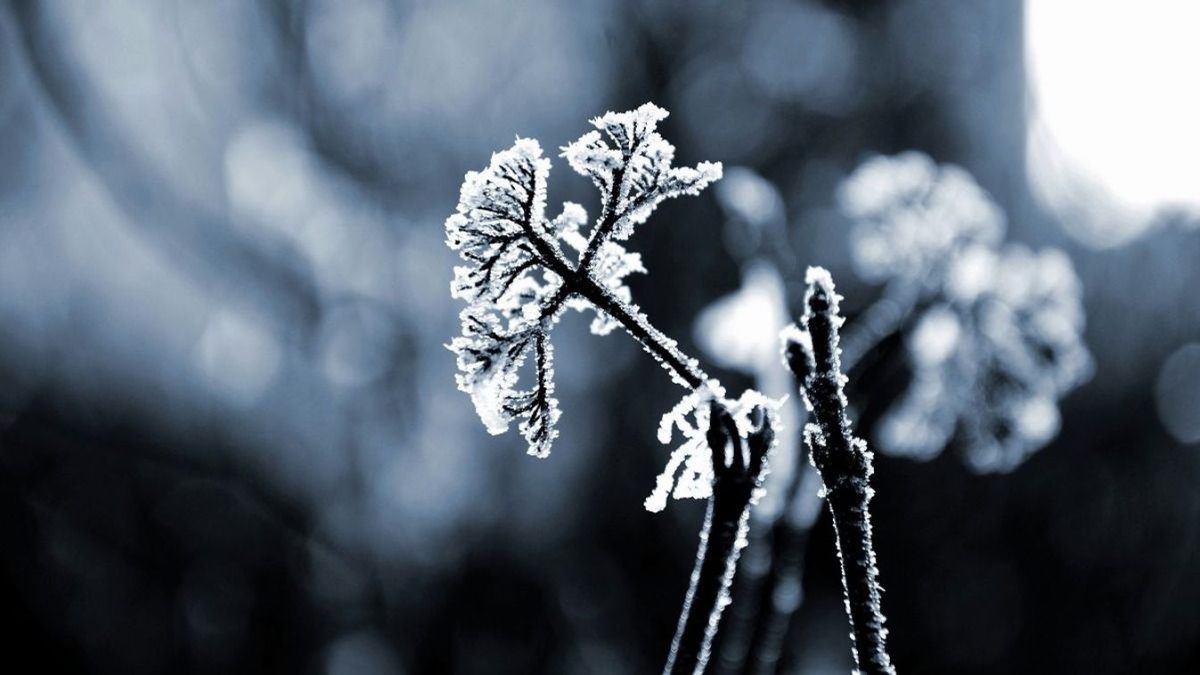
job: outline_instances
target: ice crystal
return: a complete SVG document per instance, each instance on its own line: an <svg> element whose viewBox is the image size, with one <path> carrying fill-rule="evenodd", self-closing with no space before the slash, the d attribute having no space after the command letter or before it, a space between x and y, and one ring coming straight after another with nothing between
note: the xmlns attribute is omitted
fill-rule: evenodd
<svg viewBox="0 0 1200 675"><path fill-rule="evenodd" d="M709 429L712 405L714 401L729 411L740 437L745 438L754 430L753 411L760 406L768 414L772 429L780 428L778 413L783 401L767 397L754 390L748 390L735 400L724 399L724 389L713 380L685 395L680 402L662 417L658 432L658 440L665 445L671 444L676 428L682 437L682 442L673 450L666 466L657 478L655 488L643 504L648 511L658 512L664 509L670 497L677 499L705 499L711 496L715 473L707 433ZM735 463L735 458L729 455L731 448L727 446L724 464L729 466ZM741 460L743 467L751 461L744 456Z"/></svg>
<svg viewBox="0 0 1200 675"><path fill-rule="evenodd" d="M665 199L687 194L694 195L723 175L721 163L702 162L695 167L672 167L675 149L656 130L658 124L669 115L667 111L651 103L647 103L632 111L619 113L609 112L590 121L597 128L562 149L562 155L576 172L591 178L605 198L600 227L618 241L628 238L634 226L645 221L656 206Z"/></svg>
<svg viewBox="0 0 1200 675"><path fill-rule="evenodd" d="M941 268L938 263L957 248L974 243L996 244L1003 238L1005 223L1003 213L967 172L953 165L937 165L928 156L915 152L908 152L892 157L875 157L866 161L839 186L838 197L840 208L853 222L851 250L856 270L865 280L878 281L899 277L922 281Z"/></svg>
<svg viewBox="0 0 1200 675"><path fill-rule="evenodd" d="M552 330L565 308L597 311L591 330L604 335L622 326L682 384L695 389L708 379L695 361L681 354L675 342L656 330L634 304L625 279L629 274L646 272L639 254L629 252L617 241L626 238L662 200L699 191L721 176L721 164L704 162L694 167L672 167L674 148L655 131L667 112L648 103L633 112L608 113L591 121L596 128L561 152L575 170L592 178L602 194L602 214L585 234L588 217L582 206L568 202L556 218L546 218L546 190L550 164L536 140L518 138L511 148L494 154L485 170L466 174L455 213L446 220L447 243L467 264L455 268L451 295L468 302L460 315L462 333L447 346L457 355L457 387L470 395L485 427L493 434L504 433L516 419L533 455L546 457L556 436L559 407L554 395ZM533 384L525 390L517 387L522 369L532 356ZM567 258L564 249L577 253L575 262Z"/></svg>
<svg viewBox="0 0 1200 675"><path fill-rule="evenodd" d="M1056 435L1060 424L1057 400L1090 377L1092 359L1081 337L1084 321L1079 282L1066 255L1051 248L1036 253L1016 244L997 251L979 245L951 261L944 300L924 310L906 341L915 376L907 391L887 413L880 427L880 446L886 452L918 458L935 457L950 441L957 441L969 466L980 472L1012 470Z"/></svg>

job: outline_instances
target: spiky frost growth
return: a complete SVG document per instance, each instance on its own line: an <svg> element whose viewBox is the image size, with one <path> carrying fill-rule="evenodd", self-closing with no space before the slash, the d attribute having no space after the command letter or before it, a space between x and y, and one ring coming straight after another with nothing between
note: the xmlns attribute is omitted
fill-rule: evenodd
<svg viewBox="0 0 1200 675"><path fill-rule="evenodd" d="M884 416L879 429L879 443L886 452L921 459L934 457L953 441L970 467L979 472L1010 471L1057 435L1060 424L1058 400L1090 377L1093 361L1081 338L1084 321L1080 285L1069 259L1055 248L1034 252L1018 244L997 251L973 246L951 262L943 301L932 305L920 315L906 345L915 376L909 388Z"/></svg>
<svg viewBox="0 0 1200 675"><path fill-rule="evenodd" d="M667 111L648 103L629 113L608 113L591 121L596 128L562 151L574 170L591 178L602 194L602 213L586 235L581 231L588 217L581 206L567 202L559 216L548 221L544 214L549 164L536 141L519 138L511 149L495 154L486 170L467 174L456 213L447 220L447 242L468 264L455 270L452 294L469 302L461 315L463 333L448 346L458 355L458 387L471 395L481 419L492 433L502 433L518 416L532 455L546 456L557 433L558 405L553 396L552 351L549 334L564 308L596 309L592 331L603 335L619 325L642 345L689 393L664 418L659 437L667 444L675 427L683 433L683 444L674 452L645 507L661 511L668 498L708 498L708 511L696 565L666 668L667 673L703 673L745 539L750 509L758 497L775 436L779 403L750 390L736 400L725 399L724 390L668 337L656 329L633 302L624 277L644 270L640 257L618 244L664 199L698 192L721 176L721 164L704 162L694 167L672 167L674 148L655 131ZM536 383L529 391L517 389L518 371L532 352ZM563 254L563 245L579 253L574 263Z"/></svg>
<svg viewBox="0 0 1200 675"><path fill-rule="evenodd" d="M664 675L702 675L708 663L724 610L732 602L730 592L741 550L747 545L750 510L760 491L769 455L775 446L776 412L779 403L748 395L731 407L727 402L697 401L697 407L707 408L707 414L695 418L705 422L700 428L685 424L690 439L702 439L700 449L708 455L709 486L707 511L691 581L664 670ZM683 421L686 414L680 406L663 420L672 424Z"/></svg>
<svg viewBox="0 0 1200 675"><path fill-rule="evenodd" d="M938 263L957 248L974 243L997 244L1004 236L1005 222L1003 213L965 170L952 165L937 165L926 155L911 151L892 157L877 156L866 161L839 186L838 197L841 210L854 221L851 233L851 251L856 270L864 279L879 281L900 277L920 281L937 276Z"/></svg>
<svg viewBox="0 0 1200 675"><path fill-rule="evenodd" d="M670 444L677 428L684 440L673 450L667 465L657 478L654 490L643 504L648 511L658 512L664 509L670 496L676 499L705 499L713 496L713 485L716 474L709 435L714 407L731 420L739 439L748 437L755 430L754 416L766 414L771 421L772 436L780 429L778 414L781 401L771 399L754 390L746 390L738 400L723 400L724 391L719 384L712 382L687 395L661 418L658 434L659 442ZM732 465L736 459L746 464L746 459L725 455L719 459L724 465ZM752 503L756 502L759 495L756 491L752 496Z"/></svg>
<svg viewBox="0 0 1200 675"><path fill-rule="evenodd" d="M503 433L516 418L534 456L546 457L558 433L555 427L560 415L553 384L553 349L549 337L564 308L596 310L592 331L603 336L620 324L683 385L695 389L709 380L694 360L680 353L676 343L654 328L633 302L624 277L645 271L639 255L618 244L664 199L698 192L721 176L721 164L704 162L694 167L672 167L674 148L655 131L667 112L649 103L629 113L608 113L591 121L596 129L562 150L573 169L592 178L604 197L601 216L586 235L582 231L588 217L580 204L566 203L561 214L551 221L545 216L546 188L550 165L536 140L518 138L511 148L494 154L486 170L466 174L456 212L446 221L447 243L467 264L456 268L451 294L469 303L461 313L462 333L448 346L458 357L457 387L471 396L480 417L491 434ZM518 389L519 371L533 353L534 384L528 389ZM571 262L563 252L564 245L577 252L577 262Z"/></svg>
<svg viewBox="0 0 1200 675"><path fill-rule="evenodd" d="M590 177L606 199L597 231L603 240L624 240L632 233L634 226L645 221L656 206L665 199L687 194L695 195L722 176L721 163L703 162L694 167L671 167L676 149L656 132L657 124L668 116L669 112L651 103L646 103L635 110L621 113L609 112L590 121L597 128L564 148L562 154L577 173Z"/></svg>
<svg viewBox="0 0 1200 675"><path fill-rule="evenodd" d="M895 675L886 648L887 631L880 604L881 592L872 540L869 505L873 492L869 480L873 472L872 455L863 441L852 434L844 392L845 376L841 373L838 331L845 320L839 314L839 299L829 273L822 268L810 267L806 273L807 293L801 326L784 333L786 359L790 368L802 367L796 376L803 381L802 393L815 421L806 426L805 437L811 460L821 476L823 491L833 517L844 586L846 608L851 627L852 651L858 672L874 675ZM795 364L801 357L805 365Z"/></svg>

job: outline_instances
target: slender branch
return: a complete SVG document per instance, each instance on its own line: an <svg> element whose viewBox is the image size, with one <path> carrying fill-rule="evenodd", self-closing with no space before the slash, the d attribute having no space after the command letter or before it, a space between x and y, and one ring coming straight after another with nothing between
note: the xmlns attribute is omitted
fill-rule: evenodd
<svg viewBox="0 0 1200 675"><path fill-rule="evenodd" d="M766 456L773 442L774 431L764 410L759 406L751 413L755 427L743 441L728 410L713 402L707 439L712 455L715 477L699 545L696 564L664 671L664 675L701 675L706 667L724 608L731 602L730 591L741 549L745 546L752 498L761 485Z"/></svg>
<svg viewBox="0 0 1200 675"><path fill-rule="evenodd" d="M581 275L576 278L573 290L618 321L623 327L649 351L662 360L665 365L690 387L694 389L711 379L699 366L697 361L685 355L676 344L651 325L645 317L639 313L630 312L627 305L614 296L609 290L594 283L590 278Z"/></svg>
<svg viewBox="0 0 1200 675"><path fill-rule="evenodd" d="M617 212L617 207L623 187L625 174L625 169L623 165L613 173L613 182L608 196L603 207L603 216L592 233L587 246L579 261L579 269L585 271L590 269L601 245L606 241L617 224L620 216Z"/></svg>
<svg viewBox="0 0 1200 675"><path fill-rule="evenodd" d="M843 320L838 313L838 298L827 271L811 267L806 277L809 287L803 321L805 331L790 340L805 354L807 363L803 373L804 393L816 422L805 429L805 437L814 465L820 473L834 524L846 598L846 607L851 626L852 650L858 672L868 675L894 675L895 671L886 649L887 632L880 602L881 590L873 545L868 504L873 494L869 479L873 471L871 454L863 441L852 435L843 390L838 330Z"/></svg>

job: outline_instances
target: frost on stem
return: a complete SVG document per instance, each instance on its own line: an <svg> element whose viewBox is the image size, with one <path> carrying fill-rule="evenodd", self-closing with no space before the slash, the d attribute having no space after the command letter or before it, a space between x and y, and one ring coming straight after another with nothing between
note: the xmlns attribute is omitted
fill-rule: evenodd
<svg viewBox="0 0 1200 675"><path fill-rule="evenodd" d="M566 203L559 217L546 218L546 187L551 164L536 140L518 138L511 148L494 154L486 170L466 173L456 212L446 220L447 243L467 264L455 268L452 295L468 302L460 315L463 332L447 346L457 355L459 389L469 394L482 421L491 434L503 433L516 418L534 456L546 457L557 434L558 402L554 396L552 331L564 309L594 309L597 315L591 326L593 333L606 334L621 325L681 384L695 390L709 380L696 361L679 352L676 342L655 329L633 301L624 277L645 272L639 254L627 252L620 243L664 199L698 192L721 176L721 164L704 162L694 167L672 167L674 149L655 129L668 112L648 103L631 112L608 113L591 121L596 128L562 150L573 170L590 177L602 193L601 215L585 235L587 216L580 204ZM527 390L518 388L519 373L532 354L533 383ZM576 253L573 261L564 254L564 246Z"/></svg>
<svg viewBox="0 0 1200 675"><path fill-rule="evenodd" d="M715 381L707 384L688 394L661 418L658 434L660 442L670 444L676 428L684 439L673 451L667 465L657 478L654 490L643 504L648 511L659 512L665 508L669 497L677 499L705 499L713 496L713 485L717 472L714 467L711 432L714 408L727 417L738 439L748 438L761 424L755 417L766 414L771 421L772 437L779 429L778 415L782 401L769 398L754 390L746 390L738 400L723 400L724 390ZM722 446L725 455L719 461L725 465L750 463L746 457L732 457L733 446ZM751 503L756 503L762 491L757 489L750 495ZM741 446L741 453L749 452L745 446Z"/></svg>
<svg viewBox="0 0 1200 675"><path fill-rule="evenodd" d="M806 426L805 437L812 463L818 470L833 519L842 571L846 608L851 626L852 649L858 672L883 675L895 673L886 649L886 630L880 604L881 592L872 541L869 505L873 492L870 483L872 456L864 441L853 436L844 393L845 376L841 372L838 332L844 320L839 313L839 299L829 273L821 268L809 268L806 277L808 289L801 326L785 332L785 357L790 367L804 369L796 373L803 383L802 393L815 421Z"/></svg>
<svg viewBox="0 0 1200 675"><path fill-rule="evenodd" d="M707 409L707 413L695 418L704 420L703 426L688 426L689 439L700 439L698 450L707 455L708 508L698 550L696 563L664 671L668 675L700 675L705 671L724 609L732 602L730 592L741 550L747 545L750 508L760 493L768 456L775 446L777 402L744 395L738 402L710 400L697 404ZM683 420L686 413L680 412L663 419Z"/></svg>

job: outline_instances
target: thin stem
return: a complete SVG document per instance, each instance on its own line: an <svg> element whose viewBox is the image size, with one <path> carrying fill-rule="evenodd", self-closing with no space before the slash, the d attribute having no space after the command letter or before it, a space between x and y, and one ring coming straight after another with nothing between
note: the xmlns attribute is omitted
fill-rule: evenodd
<svg viewBox="0 0 1200 675"><path fill-rule="evenodd" d="M740 437L729 411L719 404L713 403L707 437L712 456L715 477L700 541L696 563L664 671L664 675L700 675L705 671L724 608L731 602L730 591L741 549L745 546L752 497L761 484L765 458L773 442L774 431L764 410L760 406L751 413L756 427L744 440Z"/></svg>
<svg viewBox="0 0 1200 675"><path fill-rule="evenodd" d="M894 675L895 671L886 649L887 632L880 602L881 594L870 523L869 502L873 493L869 479L873 471L871 454L862 440L853 436L845 408L838 333L842 320L838 313L838 298L827 271L811 267L808 274L809 288L803 320L808 337L799 344L808 362L803 375L804 393L816 422L806 429L805 437L814 465L820 473L834 524L852 639L852 652L859 672L869 675Z"/></svg>
<svg viewBox="0 0 1200 675"><path fill-rule="evenodd" d="M650 324L643 315L630 312L625 304L617 298L608 290L596 284L588 277L581 276L576 278L575 291L618 321L630 335L636 339L649 351L662 360L665 365L691 388L696 389L711 378L700 368L695 360L688 357L670 340Z"/></svg>
<svg viewBox="0 0 1200 675"><path fill-rule="evenodd" d="M804 463L798 470L798 480L793 484L785 513L772 527L769 569L759 597L764 599L762 611L758 612L742 672L748 675L774 675L778 670L787 631L795 614L803 603L803 584L804 560L810 533L823 504L818 491L819 477L805 456Z"/></svg>

